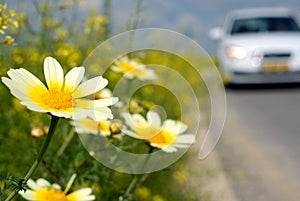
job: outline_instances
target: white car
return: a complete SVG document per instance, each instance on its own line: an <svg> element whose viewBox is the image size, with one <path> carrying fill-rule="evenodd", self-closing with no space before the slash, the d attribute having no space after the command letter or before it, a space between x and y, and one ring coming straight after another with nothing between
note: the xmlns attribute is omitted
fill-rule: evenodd
<svg viewBox="0 0 300 201"><path fill-rule="evenodd" d="M210 31L210 36L215 39L219 39L219 44L217 52L217 56L220 68L228 83L239 84L246 83L250 84L257 83L281 83L300 82L300 29L296 18L290 10L282 8L260 8L258 9L246 9L231 12L227 17L222 28L215 28Z"/></svg>

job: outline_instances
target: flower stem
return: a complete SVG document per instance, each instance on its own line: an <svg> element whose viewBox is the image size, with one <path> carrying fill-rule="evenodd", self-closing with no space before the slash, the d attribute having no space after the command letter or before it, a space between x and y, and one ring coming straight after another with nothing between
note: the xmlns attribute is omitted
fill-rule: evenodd
<svg viewBox="0 0 300 201"><path fill-rule="evenodd" d="M60 148L55 155L53 161L56 161L63 153L69 144L71 140L72 140L75 134L75 132L73 128L72 128L64 141Z"/></svg>
<svg viewBox="0 0 300 201"><path fill-rule="evenodd" d="M135 174L131 182L127 188L123 196L121 197L126 198L127 198L138 185L137 185L140 180L143 179L143 175L140 176L139 174ZM152 151L153 153L154 147L150 146L149 145L149 149L148 154L146 158L142 167L142 170L144 170L151 156ZM149 175L151 173L148 173L145 175ZM144 178L143 182L145 180Z"/></svg>
<svg viewBox="0 0 300 201"><path fill-rule="evenodd" d="M127 198L131 193L134 189L136 185L139 180L139 175L137 174L135 174L131 182L125 192L123 198Z"/></svg>
<svg viewBox="0 0 300 201"><path fill-rule="evenodd" d="M48 134L47 133L47 137L41 149L37 158L34 162L29 170L25 176L23 180L24 185L30 178L34 172L37 168L43 157L49 145L55 131L59 118L60 117L53 116L52 117ZM5 199L5 201L9 201L13 199L14 197L20 190L21 189L17 188Z"/></svg>

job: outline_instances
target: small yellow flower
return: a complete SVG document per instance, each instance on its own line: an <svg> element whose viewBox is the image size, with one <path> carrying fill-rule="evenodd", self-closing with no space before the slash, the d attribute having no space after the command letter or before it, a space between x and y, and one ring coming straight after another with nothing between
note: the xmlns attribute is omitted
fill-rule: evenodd
<svg viewBox="0 0 300 201"><path fill-rule="evenodd" d="M126 78L131 79L136 78L142 80L152 80L156 79L156 75L154 71L150 69L146 68L146 66L133 59L130 59L126 56L117 60L114 65L111 66L111 69L116 72L122 72Z"/></svg>
<svg viewBox="0 0 300 201"><path fill-rule="evenodd" d="M92 192L91 188L83 188L79 190L73 192L69 194L67 194L70 189L72 184L75 180L76 174L74 174L71 178L67 185L65 190L63 192L58 184L52 184L52 185L46 180L42 178L38 179L36 182L30 179L28 180L27 184L30 189L27 189L25 192L21 191L19 193L24 199L32 201L91 201L95 200L95 196L91 194Z"/></svg>
<svg viewBox="0 0 300 201"><path fill-rule="evenodd" d="M82 55L78 48L75 46L71 44L59 43L57 43L55 47L56 47L56 51L55 54L57 58L59 58L63 59L66 64L71 67L77 66L82 59ZM58 38L61 39L63 38Z"/></svg>
<svg viewBox="0 0 300 201"><path fill-rule="evenodd" d="M184 182L188 181L189 175L187 171L181 170L176 170L173 175L174 179L179 183L186 183Z"/></svg>
<svg viewBox="0 0 300 201"><path fill-rule="evenodd" d="M137 200L149 200L149 199L151 196L151 191L148 189L150 188L144 187L143 186L138 188L134 191L134 195L139 199Z"/></svg>
<svg viewBox="0 0 300 201"><path fill-rule="evenodd" d="M70 2L63 2L59 7L60 10L64 10L72 6L72 3Z"/></svg>
<svg viewBox="0 0 300 201"><path fill-rule="evenodd" d="M165 199L159 195L154 195L152 200L155 201L165 201Z"/></svg>
<svg viewBox="0 0 300 201"><path fill-rule="evenodd" d="M12 37L7 35L6 37L5 35L5 37L1 43L4 45L10 45L10 46L15 44L14 41L14 39Z"/></svg>
<svg viewBox="0 0 300 201"><path fill-rule="evenodd" d="M108 107L117 102L118 99L113 97L104 99L95 100L87 99L86 97L99 91L105 87L109 82L101 76L93 78L81 83L85 71L84 67L74 67L64 76L63 70L60 64L54 59L48 56L44 61L44 73L47 87L36 77L28 71L22 68L18 69L10 69L7 74L10 78L2 77L2 81L10 90L14 96L21 100L21 104L25 105L29 109L37 112L50 113L55 116L76 119L80 119L88 117L98 120L104 120L113 118L111 111Z"/></svg>
<svg viewBox="0 0 300 201"><path fill-rule="evenodd" d="M7 4L0 4L0 35L4 35L7 29L10 28L18 28L18 21L17 21L14 19L13 19L16 14L15 11L12 10L8 11L8 7ZM14 39L10 36L6 35L4 38L1 42L2 45L14 45Z"/></svg>
<svg viewBox="0 0 300 201"><path fill-rule="evenodd" d="M178 148L186 148L194 142L194 135L190 134L182 134L186 131L187 127L183 122L176 121L169 119L165 120L161 125L161 120L159 116L156 112L148 111L147 116L147 120L139 114L134 114L132 115L128 113L123 113L123 116L127 125L130 127L130 130L126 129L121 130L126 134L134 138L143 139L147 142L153 147L159 148L166 152L176 152Z"/></svg>
<svg viewBox="0 0 300 201"><path fill-rule="evenodd" d="M55 31L57 39L62 40L68 38L69 35L68 30L62 27L61 27L57 29L56 28L56 33Z"/></svg>

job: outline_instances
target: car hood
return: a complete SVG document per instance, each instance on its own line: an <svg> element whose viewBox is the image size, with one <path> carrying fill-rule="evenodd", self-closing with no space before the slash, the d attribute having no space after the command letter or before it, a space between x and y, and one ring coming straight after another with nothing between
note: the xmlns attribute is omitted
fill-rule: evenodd
<svg viewBox="0 0 300 201"><path fill-rule="evenodd" d="M264 49L293 49L300 48L300 33L261 33L257 34L246 34L233 36L229 37L224 41L226 46L234 45L237 46L241 46L245 47L249 49L255 48L255 49L259 48Z"/></svg>

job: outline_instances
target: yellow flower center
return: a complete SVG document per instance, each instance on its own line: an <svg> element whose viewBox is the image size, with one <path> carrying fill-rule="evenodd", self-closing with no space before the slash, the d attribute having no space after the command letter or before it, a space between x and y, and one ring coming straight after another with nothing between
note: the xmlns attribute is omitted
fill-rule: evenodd
<svg viewBox="0 0 300 201"><path fill-rule="evenodd" d="M68 201L67 197L63 191L54 189L55 188L44 188L37 191L36 192L36 200L39 201Z"/></svg>
<svg viewBox="0 0 300 201"><path fill-rule="evenodd" d="M51 108L59 110L61 109L65 109L72 108L73 104L73 102L72 93L68 92L66 92L62 89L49 89L46 93L42 95L42 99L45 104Z"/></svg>
<svg viewBox="0 0 300 201"><path fill-rule="evenodd" d="M146 73L144 71L129 63L121 63L120 67L125 73L129 73L134 75L137 76L142 76Z"/></svg>
<svg viewBox="0 0 300 201"><path fill-rule="evenodd" d="M160 146L167 146L173 143L175 139L175 136L165 131L162 130L160 131L155 135L154 136L147 139L145 140L151 143L156 144Z"/></svg>
<svg viewBox="0 0 300 201"><path fill-rule="evenodd" d="M121 63L120 65L121 69L125 72L129 72L136 69L136 67L128 63Z"/></svg>

